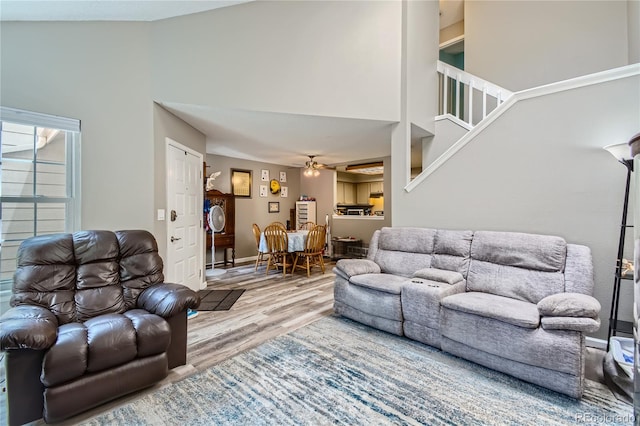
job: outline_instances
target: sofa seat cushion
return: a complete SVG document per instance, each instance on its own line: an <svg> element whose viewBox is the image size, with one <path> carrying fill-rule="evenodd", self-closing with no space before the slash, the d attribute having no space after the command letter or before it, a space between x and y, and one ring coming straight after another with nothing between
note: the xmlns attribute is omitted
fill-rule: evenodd
<svg viewBox="0 0 640 426"><path fill-rule="evenodd" d="M505 297L481 292L466 292L449 296L442 299L441 303L444 308L498 320L507 323L520 327L534 329L538 327L540 323L540 318L537 307L535 304Z"/></svg>
<svg viewBox="0 0 640 426"><path fill-rule="evenodd" d="M401 293L402 285L408 281L406 277L399 276L391 274L364 274L351 277L350 282L354 285L371 289L372 290L398 295Z"/></svg>
<svg viewBox="0 0 640 426"><path fill-rule="evenodd" d="M99 372L125 364L135 359L160 354L168 349L171 338L171 333L168 323L162 318L139 309L120 314L107 314L96 317L83 323L70 323L59 326L57 341L44 356L41 377L41 381L45 386L50 387L76 379L86 374Z"/></svg>

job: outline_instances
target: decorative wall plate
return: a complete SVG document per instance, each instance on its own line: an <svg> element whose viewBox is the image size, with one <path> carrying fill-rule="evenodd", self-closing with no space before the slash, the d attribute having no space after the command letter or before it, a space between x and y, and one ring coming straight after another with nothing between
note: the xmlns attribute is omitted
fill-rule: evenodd
<svg viewBox="0 0 640 426"><path fill-rule="evenodd" d="M270 182L270 190L272 194L277 194L280 192L281 188L280 184L277 179L272 179Z"/></svg>

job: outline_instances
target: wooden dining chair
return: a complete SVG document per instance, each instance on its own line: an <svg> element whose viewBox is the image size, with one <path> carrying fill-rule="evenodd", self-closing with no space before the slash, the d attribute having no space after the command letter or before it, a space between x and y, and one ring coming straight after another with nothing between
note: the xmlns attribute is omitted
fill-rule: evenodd
<svg viewBox="0 0 640 426"><path fill-rule="evenodd" d="M312 266L319 265L324 275L325 269L323 257L323 252L325 244L326 231L326 227L322 225L315 225L310 231L307 237L304 251L296 252L296 254L293 266L292 271L296 269L296 267L306 269L308 278L310 275L310 270ZM299 260L304 258L304 264L298 264Z"/></svg>
<svg viewBox="0 0 640 426"><path fill-rule="evenodd" d="M297 230L312 230L315 225L315 223L310 221L302 224L301 223Z"/></svg>
<svg viewBox="0 0 640 426"><path fill-rule="evenodd" d="M254 237L256 242L257 256L255 268L255 272L257 269L260 263L265 261L265 253L261 251L260 250L260 239L261 231L258 225L254 223L252 226Z"/></svg>
<svg viewBox="0 0 640 426"><path fill-rule="evenodd" d="M264 229L264 234L267 244L269 257L267 263L266 273L267 275L272 265L278 267L282 265L283 275L286 275L287 266L290 255L288 251L288 237L286 229L279 225L275 224L271 224Z"/></svg>
<svg viewBox="0 0 640 426"><path fill-rule="evenodd" d="M270 224L272 225L276 225L282 227L286 232L287 228L286 227L283 223L275 221Z"/></svg>

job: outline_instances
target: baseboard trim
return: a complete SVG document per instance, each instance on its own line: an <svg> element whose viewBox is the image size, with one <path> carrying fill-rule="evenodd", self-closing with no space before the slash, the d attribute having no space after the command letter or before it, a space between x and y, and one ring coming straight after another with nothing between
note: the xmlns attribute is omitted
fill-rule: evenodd
<svg viewBox="0 0 640 426"><path fill-rule="evenodd" d="M606 350L607 344L606 340L590 337L586 337L585 339L585 343L587 347L595 348L597 349Z"/></svg>

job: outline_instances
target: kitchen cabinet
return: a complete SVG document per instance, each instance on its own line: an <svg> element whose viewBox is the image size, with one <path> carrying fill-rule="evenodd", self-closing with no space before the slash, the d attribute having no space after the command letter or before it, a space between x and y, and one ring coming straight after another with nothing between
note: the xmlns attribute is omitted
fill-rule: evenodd
<svg viewBox="0 0 640 426"><path fill-rule="evenodd" d="M344 204L344 182L339 181L337 182L336 193L336 203L339 204Z"/></svg>
<svg viewBox="0 0 640 426"><path fill-rule="evenodd" d="M383 182L381 181L378 181L374 182L370 182L370 192L372 193L379 192L383 192Z"/></svg>
<svg viewBox="0 0 640 426"><path fill-rule="evenodd" d="M369 198L371 190L370 189L370 184L367 182L363 183L358 183L357 186L357 203L360 204L369 204Z"/></svg>
<svg viewBox="0 0 640 426"><path fill-rule="evenodd" d="M348 182L344 182L344 200L342 204L355 204L356 202L356 186L354 183Z"/></svg>

